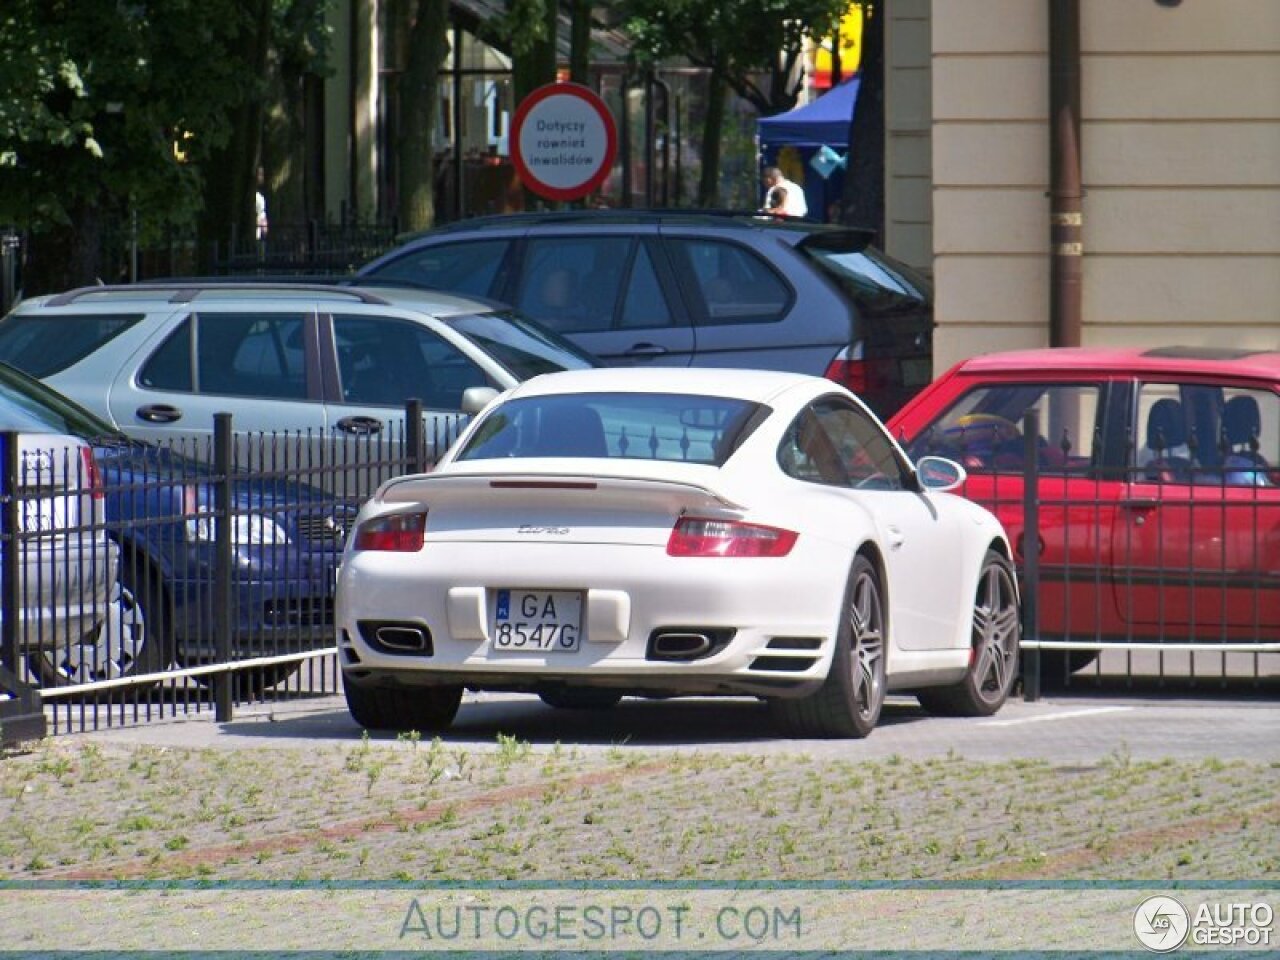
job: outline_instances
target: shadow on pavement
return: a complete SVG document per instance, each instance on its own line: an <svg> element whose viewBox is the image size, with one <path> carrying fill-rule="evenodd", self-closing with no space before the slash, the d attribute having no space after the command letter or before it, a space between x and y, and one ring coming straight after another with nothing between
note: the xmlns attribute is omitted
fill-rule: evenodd
<svg viewBox="0 0 1280 960"><path fill-rule="evenodd" d="M439 736L448 743L495 744L499 734L538 744L591 745L682 746L783 740L771 721L765 704L749 698L691 698L664 700L624 699L617 707L606 710L565 710L548 707L534 696L507 696L497 699L465 700L453 725ZM222 725L223 733L237 736L271 738L304 738L314 740L348 740L361 737L362 730L344 709L275 718L274 722L263 723L261 718L238 720ZM912 698L892 698L885 704L880 721L881 728L907 723L927 716ZM370 731L371 739L394 740L398 734Z"/></svg>

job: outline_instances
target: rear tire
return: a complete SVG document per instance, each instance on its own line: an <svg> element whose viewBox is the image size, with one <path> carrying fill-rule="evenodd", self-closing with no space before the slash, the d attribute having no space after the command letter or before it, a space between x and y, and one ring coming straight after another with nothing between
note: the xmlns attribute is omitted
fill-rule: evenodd
<svg viewBox="0 0 1280 960"><path fill-rule="evenodd" d="M775 699L770 701L771 712L783 732L792 737L815 738L866 738L878 723L885 696L885 661L887 634L883 594L878 573L867 557L859 555L854 560L842 606L841 620L831 667L823 685L810 695L796 699Z"/></svg>
<svg viewBox="0 0 1280 960"><path fill-rule="evenodd" d="M972 618L970 663L962 681L954 686L925 689L916 693L922 707L936 715L973 717L993 715L1003 706L1018 675L1021 620L1013 570L1008 560L996 551L988 550L979 578Z"/></svg>
<svg viewBox="0 0 1280 960"><path fill-rule="evenodd" d="M422 733L441 731L451 724L459 708L463 690L461 686L385 687L360 683L345 675L343 681L344 693L350 714L358 725L369 729L402 732L416 731Z"/></svg>
<svg viewBox="0 0 1280 960"><path fill-rule="evenodd" d="M586 687L568 687L541 691L538 695L545 704L558 709L581 710L606 710L615 707L623 697L622 693L606 689Z"/></svg>

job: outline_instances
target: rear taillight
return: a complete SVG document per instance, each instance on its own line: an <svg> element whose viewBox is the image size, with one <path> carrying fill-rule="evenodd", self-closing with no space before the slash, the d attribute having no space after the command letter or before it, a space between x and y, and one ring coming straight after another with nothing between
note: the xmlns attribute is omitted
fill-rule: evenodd
<svg viewBox="0 0 1280 960"><path fill-rule="evenodd" d="M392 514L374 518L359 525L355 531L353 549L357 551L417 552L423 548L427 512L421 512Z"/></svg>
<svg viewBox="0 0 1280 960"><path fill-rule="evenodd" d="M788 554L796 542L797 534L792 531L749 523L693 517L682 517L675 526L668 541L667 555L681 557L782 557Z"/></svg>
<svg viewBox="0 0 1280 960"><path fill-rule="evenodd" d="M864 357L864 346L860 340L851 348L847 347L841 350L830 362L824 373L824 377L845 387L856 394L865 394L886 386L892 378L890 374L894 361L869 360Z"/></svg>
<svg viewBox="0 0 1280 960"><path fill-rule="evenodd" d="M91 448L82 446L80 453L82 464L82 477L87 486L93 500L103 500L105 493L101 474Z"/></svg>
<svg viewBox="0 0 1280 960"><path fill-rule="evenodd" d="M824 374L826 378L839 384L856 394L866 393L869 384L869 370L866 362L859 360L844 360L837 358L831 362Z"/></svg>

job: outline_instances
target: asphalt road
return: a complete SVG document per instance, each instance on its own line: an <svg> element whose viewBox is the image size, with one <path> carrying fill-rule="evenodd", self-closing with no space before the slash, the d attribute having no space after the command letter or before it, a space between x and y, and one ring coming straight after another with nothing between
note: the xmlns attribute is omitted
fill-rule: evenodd
<svg viewBox="0 0 1280 960"><path fill-rule="evenodd" d="M1280 708L1275 689L1251 695L1171 695L1121 689L1111 692L1049 696L1032 703L1012 699L996 717L978 719L933 718L924 713L912 698L890 697L877 730L864 741L794 741L777 737L763 704L749 699L628 700L609 711L568 711L549 708L534 697L504 694L468 694L452 728L442 737L447 743L493 749L500 733L546 748L556 743L588 749L631 748L758 754L801 751L823 757L922 757L953 754L976 760L1042 759L1055 764L1094 764L1108 758L1245 760L1280 764ZM294 748L358 741L362 734L338 695L239 708L233 722L218 724L210 716L69 735L74 738L171 746L235 748ZM374 734L374 739L395 739L393 734Z"/></svg>

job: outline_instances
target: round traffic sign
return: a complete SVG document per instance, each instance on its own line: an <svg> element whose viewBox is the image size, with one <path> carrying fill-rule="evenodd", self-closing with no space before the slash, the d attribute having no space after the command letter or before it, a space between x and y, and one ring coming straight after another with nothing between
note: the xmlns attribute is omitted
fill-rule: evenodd
<svg viewBox="0 0 1280 960"><path fill-rule="evenodd" d="M612 116L601 98L585 86L572 83L556 83L537 88L520 103L512 123L511 138L513 162L523 183L534 193L550 199L564 201L579 199L598 189L609 175L616 154L617 134Z"/></svg>

